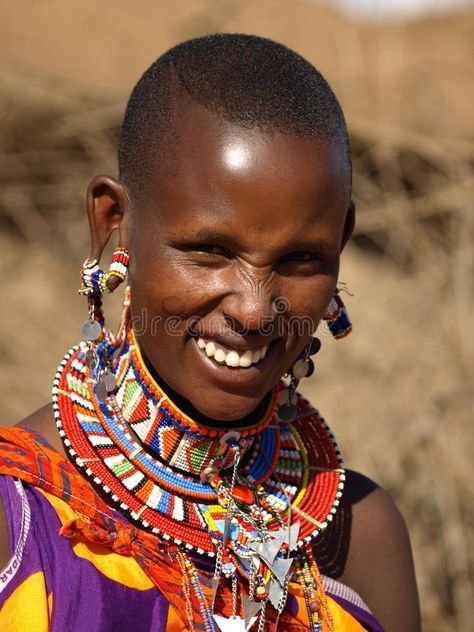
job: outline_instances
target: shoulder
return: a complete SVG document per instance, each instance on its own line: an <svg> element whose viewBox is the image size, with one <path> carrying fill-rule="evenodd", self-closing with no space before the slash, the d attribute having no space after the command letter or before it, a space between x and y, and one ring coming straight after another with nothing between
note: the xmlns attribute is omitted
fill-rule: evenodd
<svg viewBox="0 0 474 632"><path fill-rule="evenodd" d="M17 425L34 430L43 436L53 448L64 455L64 450L58 433L55 426L52 406L48 404L23 420ZM11 548L7 517L4 503L0 495L0 569L9 561Z"/></svg>
<svg viewBox="0 0 474 632"><path fill-rule="evenodd" d="M418 597L409 535L404 518L392 497L382 488L366 477L356 472L348 471L345 492L342 499L343 506L351 506L352 520L349 549L345 568L341 580L359 593L387 632L403 629L406 632L420 632L420 619Z"/></svg>
<svg viewBox="0 0 474 632"><path fill-rule="evenodd" d="M65 450L57 429L54 417L52 404L49 403L36 411L16 425L33 430L42 436L49 444L53 448L65 457L66 457Z"/></svg>

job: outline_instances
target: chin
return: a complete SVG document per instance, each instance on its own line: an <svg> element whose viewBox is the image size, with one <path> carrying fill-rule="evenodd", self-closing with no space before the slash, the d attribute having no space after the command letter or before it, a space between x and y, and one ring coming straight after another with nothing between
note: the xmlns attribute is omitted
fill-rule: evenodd
<svg viewBox="0 0 474 632"><path fill-rule="evenodd" d="M220 391L215 397L207 398L203 401L202 395L197 398L197 401L190 400L193 405L202 415L211 420L225 422L229 422L229 425L250 415L259 405L267 393L263 393L260 397L249 397L227 393Z"/></svg>

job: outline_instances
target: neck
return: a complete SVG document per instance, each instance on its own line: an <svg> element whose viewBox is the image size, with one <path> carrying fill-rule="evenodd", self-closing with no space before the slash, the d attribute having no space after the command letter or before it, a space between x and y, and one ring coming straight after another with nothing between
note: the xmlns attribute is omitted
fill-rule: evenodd
<svg viewBox="0 0 474 632"><path fill-rule="evenodd" d="M241 436L254 435L269 424L275 413L280 386L279 384L262 400L257 408L244 418L233 422L214 420L203 415L188 401L181 397L161 381L153 367L149 368L149 364L144 360L134 333L131 328L126 333L125 357L123 378L126 376L128 366L131 369L145 396L155 402L159 407L164 406L169 416L179 423L183 427L200 436L222 436L229 428L238 429Z"/></svg>

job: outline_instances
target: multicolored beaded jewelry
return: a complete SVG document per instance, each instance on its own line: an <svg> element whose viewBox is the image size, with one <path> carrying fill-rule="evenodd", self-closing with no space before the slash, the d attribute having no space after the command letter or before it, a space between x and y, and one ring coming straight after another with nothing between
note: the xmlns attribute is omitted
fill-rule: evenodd
<svg viewBox="0 0 474 632"><path fill-rule="evenodd" d="M339 290L336 291L327 308L323 318L327 323L332 336L337 339L344 338L352 332L352 325L346 308L340 296Z"/></svg>
<svg viewBox="0 0 474 632"><path fill-rule="evenodd" d="M100 269L98 260L94 258L85 260L81 270L81 276L82 286L79 292L84 295L95 293L111 293L119 284L125 280L127 274L129 262L129 258L128 249L121 247L116 247L112 255L112 260L108 271L106 272Z"/></svg>
<svg viewBox="0 0 474 632"><path fill-rule="evenodd" d="M238 609L237 582L246 582L249 599L260 604L260 619L272 608L278 614L284 608L293 556L301 557L314 575L315 560L309 560L307 548L332 519L342 493L344 478L340 456L332 434L322 418L304 399L298 398L296 419L290 423L280 421L275 413L280 389L275 388L263 417L248 428L218 429L195 422L175 405L146 369L126 312L122 328L116 341L109 334L96 344L96 362L88 362L89 345L82 343L67 354L57 371L53 389L53 406L59 432L66 447L79 468L137 523L182 548L182 566L187 574L186 590L193 594L202 619L212 626L212 606L200 586L188 552L216 559L214 600L222 583L231 582L233 598L232 615L245 608L244 599ZM105 371L111 376L105 397L98 391ZM309 604L319 600L309 594Z"/></svg>

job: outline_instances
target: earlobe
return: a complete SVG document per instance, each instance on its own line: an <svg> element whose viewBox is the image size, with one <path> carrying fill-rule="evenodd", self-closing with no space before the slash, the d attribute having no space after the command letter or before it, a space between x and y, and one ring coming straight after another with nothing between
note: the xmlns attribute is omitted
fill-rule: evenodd
<svg viewBox="0 0 474 632"><path fill-rule="evenodd" d="M91 238L91 258L99 260L104 249L113 231L119 230L119 246L126 247L126 231L125 222L127 213L128 201L124 187L120 182L109 176L100 175L95 177L89 185L87 192L87 209Z"/></svg>
<svg viewBox="0 0 474 632"><path fill-rule="evenodd" d="M341 245L341 252L345 246L350 238L353 232L355 225L355 211L356 209L354 201L351 198L349 205L346 216Z"/></svg>

